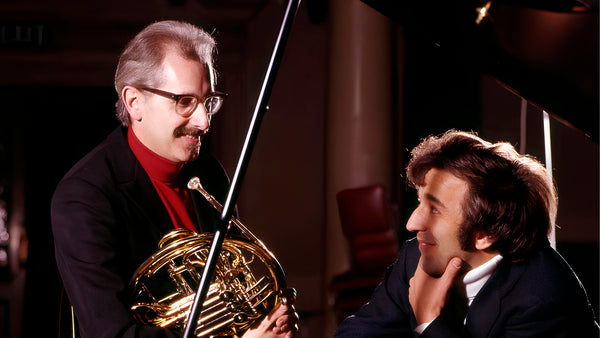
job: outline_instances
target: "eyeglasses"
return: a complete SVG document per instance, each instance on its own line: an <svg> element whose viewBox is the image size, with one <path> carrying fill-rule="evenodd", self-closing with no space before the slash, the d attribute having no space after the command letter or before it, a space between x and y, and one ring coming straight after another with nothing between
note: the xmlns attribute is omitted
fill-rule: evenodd
<svg viewBox="0 0 600 338"><path fill-rule="evenodd" d="M153 88L144 87L139 89L141 89L163 97L169 98L175 101L176 107L176 112L183 117L190 117L196 109L199 103L203 104L207 112L207 115L210 117L218 112L222 106L224 99L227 95L227 94L220 92L211 92L202 98L192 95L180 95L157 89Z"/></svg>

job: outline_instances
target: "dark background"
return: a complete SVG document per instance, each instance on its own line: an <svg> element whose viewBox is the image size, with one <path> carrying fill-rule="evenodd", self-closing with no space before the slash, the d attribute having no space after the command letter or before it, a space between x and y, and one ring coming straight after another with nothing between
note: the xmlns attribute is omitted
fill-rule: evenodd
<svg viewBox="0 0 600 338"><path fill-rule="evenodd" d="M30 337L51 336L57 331L61 288L55 266L48 206L55 186L67 169L118 125L113 111L116 98L111 80L120 50L137 31L154 20L169 18L186 20L215 31L219 49L217 63L221 78L218 86L230 94L222 113L215 117L209 145L231 173L248 124L248 119L281 18L283 0L219 1L179 0L79 2L38 0L25 3L0 2L0 138L0 199L6 203L10 227L9 264L0 268L0 334L4 337ZM484 3L472 1L436 1L426 4L401 1L371 1L374 7L406 15L394 16L395 62L390 72L394 73L397 95L394 102L399 128L395 132L398 167L391 195L402 211L398 238L407 238L402 226L414 205L411 191L405 188L401 172L410 150L421 138L452 128L477 131L491 141L505 140L520 146L519 119L522 96L528 100L526 151L543 160L542 108L552 115L553 170L560 195L557 247L580 277L598 314L598 110L597 5L574 2L496 2L497 21L474 26L475 8ZM292 284L301 287L297 306L302 318L305 337L325 336L321 319L328 307L323 277L325 245L324 150L328 59L329 11L336 8L332 1L302 1L273 92L271 104L247 179L262 190L242 190L239 205L242 215L246 215L266 243L270 243L286 269ZM528 36L536 29L534 14L583 16L551 32L555 34ZM571 34L572 45L541 45L542 41L563 41L560 33ZM525 52L534 50L553 58L547 60ZM260 210L248 207L257 204L265 207ZM588 21L590 9L595 19Z"/></svg>

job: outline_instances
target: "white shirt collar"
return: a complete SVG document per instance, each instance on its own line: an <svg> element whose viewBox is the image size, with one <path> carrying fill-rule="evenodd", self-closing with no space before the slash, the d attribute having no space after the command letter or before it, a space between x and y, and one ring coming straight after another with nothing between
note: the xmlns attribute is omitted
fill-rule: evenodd
<svg viewBox="0 0 600 338"><path fill-rule="evenodd" d="M503 258L501 255L497 255L485 263L478 267L469 271L463 278L463 282L466 288L466 292L470 305L475 297L483 286L487 281L499 263Z"/></svg>

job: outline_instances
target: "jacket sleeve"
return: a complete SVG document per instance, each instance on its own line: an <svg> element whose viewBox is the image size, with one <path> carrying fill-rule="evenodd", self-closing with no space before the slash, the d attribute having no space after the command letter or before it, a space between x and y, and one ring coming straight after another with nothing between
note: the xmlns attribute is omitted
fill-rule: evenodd
<svg viewBox="0 0 600 338"><path fill-rule="evenodd" d="M129 313L128 302L130 296L118 264L119 250L116 242L115 223L115 216L106 192L86 179L72 176L61 181L53 197L51 208L51 213L57 263L64 285L77 317L82 337L174 337L178 334L160 328L136 326Z"/></svg>
<svg viewBox="0 0 600 338"><path fill-rule="evenodd" d="M464 329L464 327L453 325L451 323L446 317L443 312L442 314L429 324L419 337L420 338L428 338L443 337L448 338L461 337L465 338L470 337Z"/></svg>
<svg viewBox="0 0 600 338"><path fill-rule="evenodd" d="M388 267L381 282L374 291L371 300L366 304L355 314L345 319L336 330L334 337L342 338L377 337L412 337L416 336L413 330L415 322L408 299L408 281L414 273L418 259L418 249L415 254L414 244L409 241L404 244L395 263Z"/></svg>

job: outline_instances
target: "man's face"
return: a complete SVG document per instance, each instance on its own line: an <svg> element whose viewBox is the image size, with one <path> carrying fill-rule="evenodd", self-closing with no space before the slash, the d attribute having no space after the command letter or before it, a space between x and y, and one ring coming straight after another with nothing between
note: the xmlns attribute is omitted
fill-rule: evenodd
<svg viewBox="0 0 600 338"><path fill-rule="evenodd" d="M175 101L146 91L141 91L140 103L141 119L132 121L131 126L135 134L145 146L162 157L175 162L187 162L195 159L198 155L201 143L201 138L208 130L210 123L205 107L200 103L192 115L188 117L183 117L175 112ZM199 62L184 58L170 50L165 57L162 70L163 78L158 89L177 94L192 94L202 99L211 89L206 66Z"/></svg>
<svg viewBox="0 0 600 338"><path fill-rule="evenodd" d="M422 186L418 187L419 206L415 209L407 223L407 230L416 232L417 239L419 243L419 249L421 253L421 265L424 271L435 278L443 273L450 259L454 257L459 257L468 263L479 264L472 259L477 253L462 251L458 236L459 230L464 218L462 212L463 204L467 195L468 185L466 181L455 176L447 171L433 168L427 172Z"/></svg>

